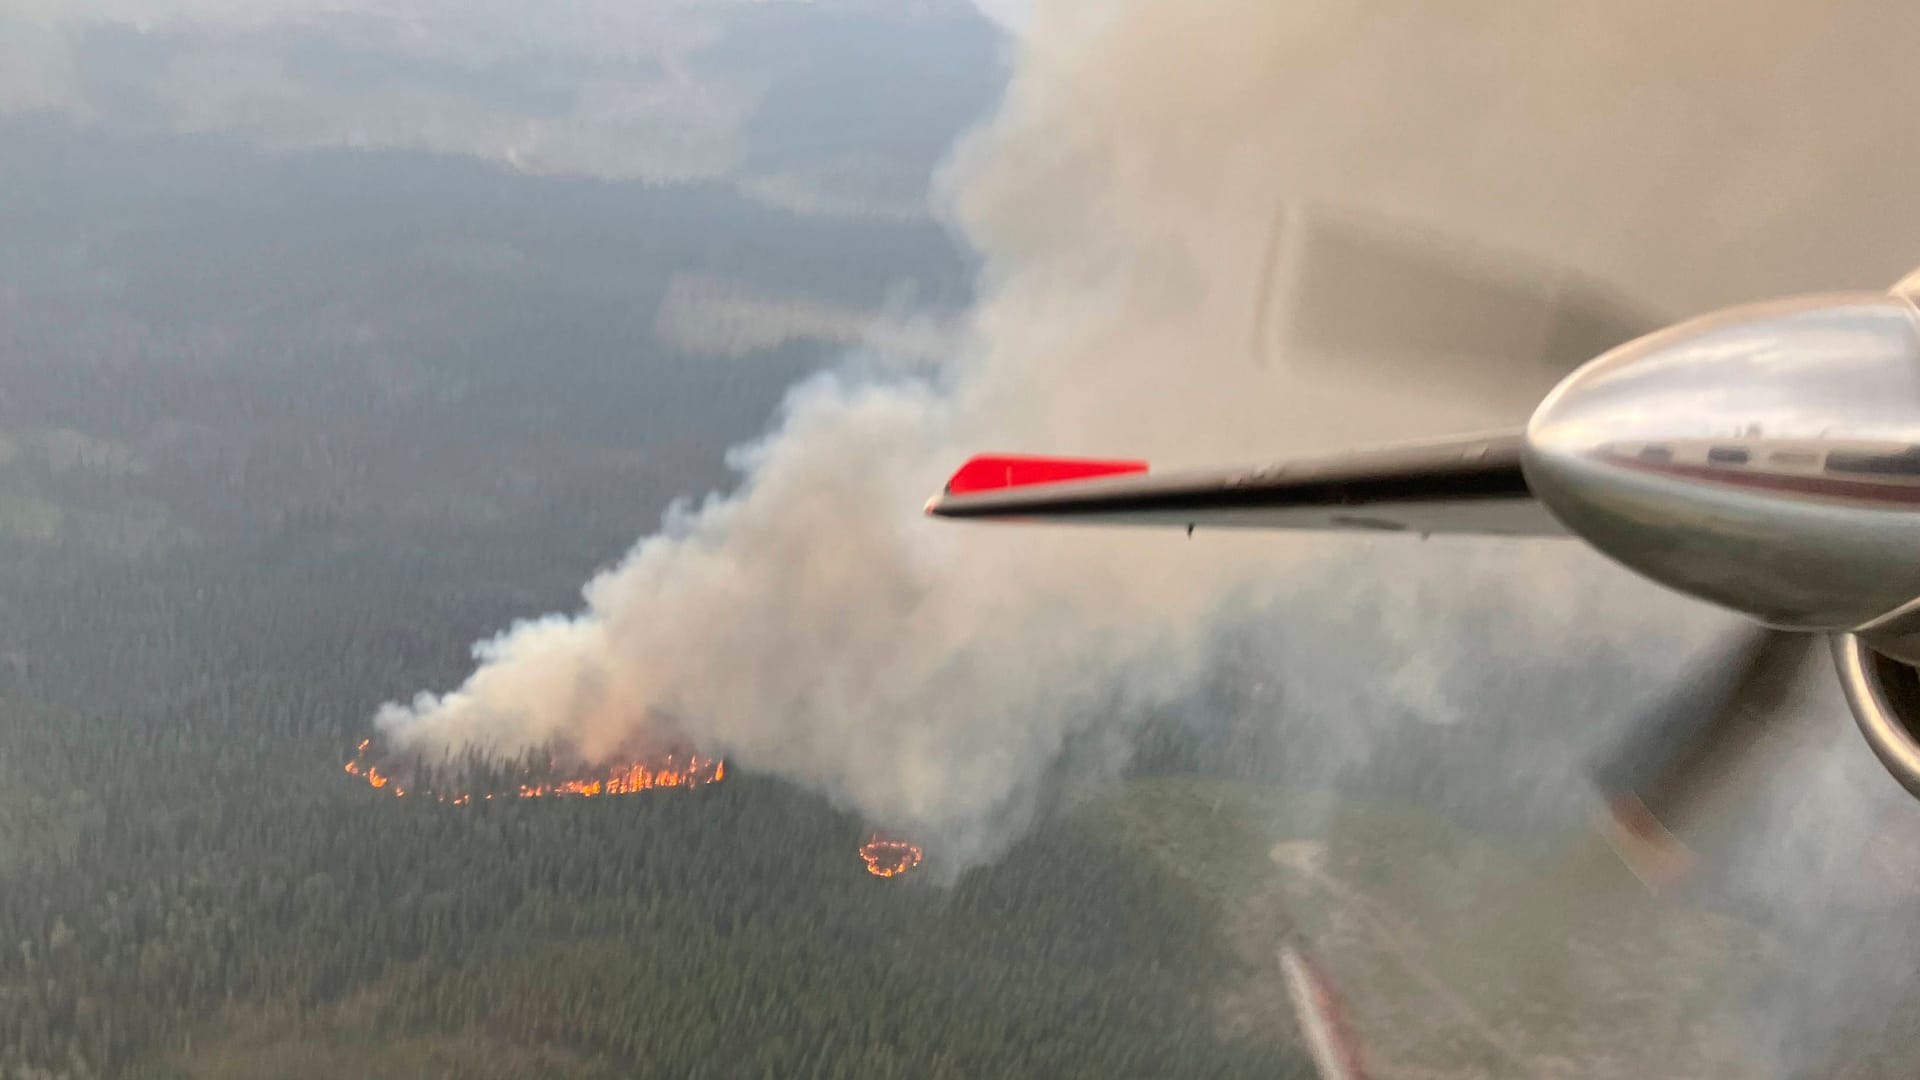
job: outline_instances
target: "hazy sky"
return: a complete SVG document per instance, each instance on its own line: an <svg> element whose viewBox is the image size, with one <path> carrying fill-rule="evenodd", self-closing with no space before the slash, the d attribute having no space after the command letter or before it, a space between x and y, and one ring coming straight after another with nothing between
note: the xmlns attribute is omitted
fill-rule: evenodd
<svg viewBox="0 0 1920 1080"><path fill-rule="evenodd" d="M921 354L970 296L970 260L932 211L931 180L952 139L991 109L1006 77L1005 37L967 3L575 1L538 7L487 0L29 3L0 6L0 335L0 432L28 450L78 432L150 467L134 485L154 535L177 539L248 520L248 493L217 490L207 460L270 457L287 463L276 498L292 502L342 489L340 452L380 464L346 496L394 511L417 502L497 518L546 495L517 476L545 455L637 455L654 478L608 511L625 522L612 539L575 538L589 554L574 575L613 555L674 496L723 480L724 447L755 434L792 380L839 357L877 314L905 354ZM0 532L50 542L69 496L0 463L0 495L42 512L0 517ZM275 426L251 422L267 401L296 403Z"/></svg>
<svg viewBox="0 0 1920 1080"><path fill-rule="evenodd" d="M956 128L978 113L1003 77L990 24L960 0L894 4L784 0L642 0L632 3L579 0L554 5L414 0L389 5L355 0L160 0L74 5L29 0L0 14L0 113L53 113L79 122L237 135L269 148L389 147L469 155L527 172L663 182L725 179L756 199L803 213L899 216L924 214L926 177Z"/></svg>

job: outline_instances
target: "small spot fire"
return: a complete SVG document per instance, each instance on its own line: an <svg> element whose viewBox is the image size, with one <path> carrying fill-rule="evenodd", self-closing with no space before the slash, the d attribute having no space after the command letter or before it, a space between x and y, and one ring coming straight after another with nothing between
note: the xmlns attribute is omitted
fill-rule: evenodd
<svg viewBox="0 0 1920 1080"><path fill-rule="evenodd" d="M345 763L344 771L375 788L403 798L411 791L419 797L461 807L479 799L619 795L665 788L691 788L719 782L726 777L725 763L722 759L669 752L612 765L561 770L559 763L549 757L544 768L536 771L531 764L486 768L471 762L466 768L443 771L448 782L436 785L434 774L414 764L382 767L370 759L372 739L359 742L354 757ZM414 784L414 777L425 777L424 783Z"/></svg>
<svg viewBox="0 0 1920 1080"><path fill-rule="evenodd" d="M868 873L879 877L888 878L902 874L917 867L921 863L924 853L920 847L904 840L886 837L876 833L869 836L859 850Z"/></svg>

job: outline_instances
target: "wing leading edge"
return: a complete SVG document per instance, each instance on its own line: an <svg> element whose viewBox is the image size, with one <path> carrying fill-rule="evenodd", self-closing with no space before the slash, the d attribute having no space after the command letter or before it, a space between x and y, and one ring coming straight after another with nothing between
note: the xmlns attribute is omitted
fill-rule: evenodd
<svg viewBox="0 0 1920 1080"><path fill-rule="evenodd" d="M986 456L964 464L949 487L925 506L930 515L951 519L1023 520L1081 524L1450 533L1563 537L1567 533L1530 494L1520 466L1521 434L1505 433L1304 458L1266 466L1151 474L1142 463ZM983 476L1003 478L1005 482L983 487Z"/></svg>

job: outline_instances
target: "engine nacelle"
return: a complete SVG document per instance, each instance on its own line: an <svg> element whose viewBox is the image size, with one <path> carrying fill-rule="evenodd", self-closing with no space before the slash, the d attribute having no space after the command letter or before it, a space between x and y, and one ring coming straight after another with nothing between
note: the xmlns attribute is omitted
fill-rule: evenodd
<svg viewBox="0 0 1920 1080"><path fill-rule="evenodd" d="M1904 295L1848 294L1787 300L1732 309L1680 324L1605 353L1569 377L1539 406L1528 427L1522 462L1530 488L1564 525L1605 554L1664 585L1787 630L1862 633L1882 640L1920 615L1920 434L1920 310Z"/></svg>
<svg viewBox="0 0 1920 1080"><path fill-rule="evenodd" d="M1850 633L1832 637L1832 652L1845 695L1859 727L1876 756L1910 794L1920 797L1920 714L1920 670L1875 649L1865 638Z"/></svg>
<svg viewBox="0 0 1920 1080"><path fill-rule="evenodd" d="M1874 753L1908 792L1920 798L1920 561L1912 556L1920 547L1920 274L1919 269L1884 294L1855 293L1795 298L1729 309L1682 323L1618 347L1573 372L1536 410L1527 427L1522 463L1529 487L1563 525L1603 553L1656 582L1784 630L1832 634L1832 652L1851 710Z"/></svg>

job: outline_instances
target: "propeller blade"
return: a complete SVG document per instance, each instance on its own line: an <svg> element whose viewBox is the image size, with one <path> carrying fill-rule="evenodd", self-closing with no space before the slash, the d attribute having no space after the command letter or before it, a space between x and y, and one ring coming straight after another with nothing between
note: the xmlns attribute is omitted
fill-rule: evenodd
<svg viewBox="0 0 1920 1080"><path fill-rule="evenodd" d="M1300 940L1287 940L1276 953L1294 1016L1320 1080L1366 1080L1367 1074L1362 1062L1359 1043L1348 1020L1341 996L1326 973L1305 950Z"/></svg>
<svg viewBox="0 0 1920 1080"><path fill-rule="evenodd" d="M1606 800L1607 814L1602 830L1625 862L1649 887L1658 888L1675 882L1691 868L1695 856L1675 835L1697 821L1704 809L1723 794L1739 787L1742 774L1750 773L1755 751L1812 648L1815 635L1761 629L1743 631L1728 642L1703 669L1700 677L1675 691L1640 719L1628 734L1591 768L1590 775Z"/></svg>
<svg viewBox="0 0 1920 1080"><path fill-rule="evenodd" d="M1492 249L1388 217L1318 203L1281 201L1270 223L1254 276L1253 349L1256 364L1266 366L1273 355L1288 369L1403 385L1408 378L1479 402L1499 415L1523 420L1554 385L1585 361L1664 325L1668 320L1596 280L1524 255Z"/></svg>

